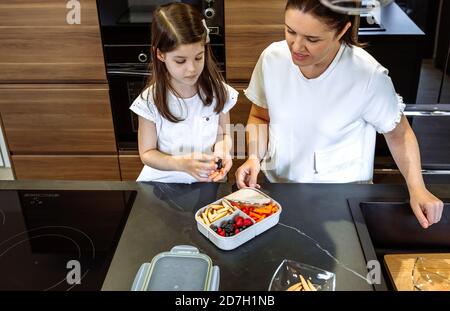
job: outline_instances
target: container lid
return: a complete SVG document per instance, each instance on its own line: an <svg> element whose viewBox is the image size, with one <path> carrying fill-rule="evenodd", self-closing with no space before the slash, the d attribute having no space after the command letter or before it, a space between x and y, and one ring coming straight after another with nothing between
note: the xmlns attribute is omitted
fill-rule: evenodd
<svg viewBox="0 0 450 311"><path fill-rule="evenodd" d="M197 248L190 246L175 246L171 251L158 254L152 259L150 270L147 277L147 285L144 290L151 291L201 291L208 290L210 285L212 262L210 258L204 254L200 254Z"/></svg>

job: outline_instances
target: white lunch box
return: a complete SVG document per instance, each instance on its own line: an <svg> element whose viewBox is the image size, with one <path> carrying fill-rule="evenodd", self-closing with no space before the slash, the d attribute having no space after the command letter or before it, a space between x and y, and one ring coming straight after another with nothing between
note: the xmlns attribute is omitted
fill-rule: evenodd
<svg viewBox="0 0 450 311"><path fill-rule="evenodd" d="M221 236L211 228L211 225L215 226L219 226L225 222L235 219L236 216L241 216L245 218L251 218L237 207L231 214L212 222L208 226L202 219L202 215L209 206L222 204L223 198L216 201L198 210L195 215L197 223L198 230L210 240L219 248L225 250L231 250L239 246L272 227L276 225L279 221L280 214L282 209L280 204L259 190L252 188L244 188L246 189L241 189L225 197L228 200L232 202L242 202L250 205L254 204L258 205L270 202L276 206L278 210L274 213L256 223L252 218L252 225L232 236Z"/></svg>

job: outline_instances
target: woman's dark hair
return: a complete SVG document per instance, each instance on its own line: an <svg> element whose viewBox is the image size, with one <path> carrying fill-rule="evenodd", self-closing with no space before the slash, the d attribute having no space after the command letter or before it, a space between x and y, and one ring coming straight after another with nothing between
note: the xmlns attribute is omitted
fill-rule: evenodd
<svg viewBox="0 0 450 311"><path fill-rule="evenodd" d="M340 40L344 42L348 45L360 46L360 47L365 45L358 42L359 16L356 16L338 13L321 4L319 0L288 0L286 6L286 10L291 9L296 9L301 11L305 13L310 13L320 19L325 23L331 28L336 30L339 34L345 27L348 22L351 22L351 26L346 32Z"/></svg>
<svg viewBox="0 0 450 311"><path fill-rule="evenodd" d="M168 91L172 91L174 94L178 95L170 84L170 79L169 74L164 63L157 58L157 51L164 53L170 52L176 49L180 44L190 44L200 42L205 43L205 63L204 68L197 82L197 91L204 105L209 107L212 103L215 96L216 104L214 110L217 114L223 110L227 97L227 92L224 84L224 80L218 69L209 45L207 42L208 33L202 21L203 17L199 11L194 7L188 4L180 3L172 3L158 7L153 14L152 29L151 33L152 55L152 62L151 66L152 76L149 86L153 86L152 94L155 105L162 116L168 120L175 123L183 120L173 115L168 106Z"/></svg>

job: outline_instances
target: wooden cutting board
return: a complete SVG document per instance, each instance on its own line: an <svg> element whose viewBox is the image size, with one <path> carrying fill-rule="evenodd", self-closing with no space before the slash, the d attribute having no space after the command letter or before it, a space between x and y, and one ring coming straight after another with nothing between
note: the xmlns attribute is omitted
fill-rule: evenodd
<svg viewBox="0 0 450 311"><path fill-rule="evenodd" d="M450 274L450 253L428 253L424 254L389 254L384 256L385 264L391 280L394 285L395 289L399 291L413 291L412 272L415 261L417 257L422 257L426 259L438 259L439 265L437 268L442 271L448 275ZM447 271L448 273L444 272Z"/></svg>

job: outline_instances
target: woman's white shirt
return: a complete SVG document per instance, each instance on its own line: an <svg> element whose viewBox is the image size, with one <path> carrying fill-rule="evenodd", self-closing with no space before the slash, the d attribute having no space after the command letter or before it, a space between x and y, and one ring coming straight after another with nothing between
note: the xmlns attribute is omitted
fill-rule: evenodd
<svg viewBox="0 0 450 311"><path fill-rule="evenodd" d="M169 91L168 96L168 105L171 112L176 116L184 120L174 123L164 118L157 109L153 101L152 91L152 87L145 89L140 96L135 99L130 108L136 114L150 121L155 123L157 134L157 149L164 153L172 155L182 155L194 152L206 153L211 154L212 150L217 138L219 123L219 114L215 113L214 110L216 103L215 98L210 106L204 106L198 94L190 98L184 99L179 98ZM172 183L192 183L197 181L194 177L184 172L178 171L162 171L145 165L136 181L152 181ZM237 91L228 85L225 85L228 93L228 99L223 109L222 113L227 113L236 103L238 95Z"/></svg>
<svg viewBox="0 0 450 311"><path fill-rule="evenodd" d="M320 182L339 183L372 180L376 132L387 133L394 129L400 120L405 106L401 98L396 93L386 68L382 67L372 56L362 49L342 44L338 53L328 68L317 78L307 79L293 62L286 41L273 43L263 51L254 69L250 83L244 93L253 103L268 110L270 119L268 150L262 162L262 168L268 179L273 182Z"/></svg>

